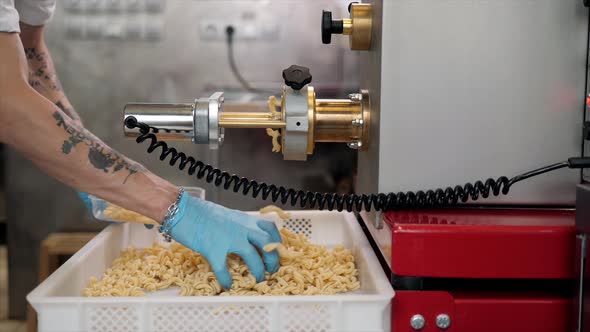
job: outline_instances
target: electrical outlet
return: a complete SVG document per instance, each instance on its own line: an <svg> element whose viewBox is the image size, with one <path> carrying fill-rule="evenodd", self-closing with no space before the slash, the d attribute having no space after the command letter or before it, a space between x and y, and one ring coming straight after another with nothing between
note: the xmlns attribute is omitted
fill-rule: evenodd
<svg viewBox="0 0 590 332"><path fill-rule="evenodd" d="M257 25L253 24L242 24L238 26L234 25L235 30L235 34L234 36L235 40L255 40L259 38L259 29Z"/></svg>
<svg viewBox="0 0 590 332"><path fill-rule="evenodd" d="M207 22L201 22L200 25L199 32L201 40L207 41L211 41L220 40L225 37L225 30L219 30L223 27L212 20Z"/></svg>
<svg viewBox="0 0 590 332"><path fill-rule="evenodd" d="M225 22L218 20L214 21L202 21L199 26L200 39L204 41L225 41L227 37L226 32L227 27L233 26L235 30L234 37L235 41L243 40L252 41L252 40L275 41L279 39L280 35L280 27L278 24L270 23L245 23Z"/></svg>
<svg viewBox="0 0 590 332"><path fill-rule="evenodd" d="M120 40L122 40L126 38L126 34L127 30L126 29L125 21L120 19L118 20L112 20L107 24L104 26L104 30L103 37L107 39Z"/></svg>

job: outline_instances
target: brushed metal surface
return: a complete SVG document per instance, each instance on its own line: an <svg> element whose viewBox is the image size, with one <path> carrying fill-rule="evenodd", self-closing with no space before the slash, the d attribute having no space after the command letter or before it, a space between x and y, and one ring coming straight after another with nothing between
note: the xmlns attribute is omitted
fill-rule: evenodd
<svg viewBox="0 0 590 332"><path fill-rule="evenodd" d="M308 112L308 86L300 90L294 90L288 87L284 95L285 115L286 126L283 132L283 153L285 160L290 160L305 161L307 158L308 134L309 129Z"/></svg>
<svg viewBox="0 0 590 332"><path fill-rule="evenodd" d="M375 124L371 151L359 154L359 185L369 191L376 189L382 192L413 190L460 184L471 181L504 175L511 176L580 154L587 41L588 12L578 0L500 1L393 0L376 2L376 30L383 32L381 44L375 38L373 50L361 56L362 88L380 87L372 92ZM575 184L579 182L580 172L562 170L515 185L508 196L481 202L487 204L518 205L574 205ZM379 70L381 74L380 86L376 74ZM382 22L379 8L382 4Z"/></svg>
<svg viewBox="0 0 590 332"><path fill-rule="evenodd" d="M124 109L124 120L131 117L135 118L138 122L147 124L151 127L158 129L158 137L171 140L191 140L194 134L194 126L193 122L194 112L192 104L166 104L144 103L128 103ZM122 125L123 129L123 134L127 137L133 138L138 137L141 133L139 128L128 128L126 125Z"/></svg>
<svg viewBox="0 0 590 332"><path fill-rule="evenodd" d="M369 139L369 147L367 151L359 152L358 157L358 171L356 181L357 193L364 193L368 194L378 192L380 178L386 175L382 175L379 160L379 154L381 146L380 138L381 124L381 86L382 74L381 70L382 52L382 16L383 4L382 0L365 1L372 4L373 8L373 15L372 41L370 50L365 52L360 52L360 81L361 89L365 89L369 91L369 98L371 107ZM364 211L360 214L365 221L370 221L375 227L382 228L382 221L379 214L373 211L368 212Z"/></svg>

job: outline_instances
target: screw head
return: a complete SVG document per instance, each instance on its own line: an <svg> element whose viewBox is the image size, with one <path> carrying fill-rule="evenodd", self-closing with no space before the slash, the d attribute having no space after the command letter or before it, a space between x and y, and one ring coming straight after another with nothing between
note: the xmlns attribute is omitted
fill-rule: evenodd
<svg viewBox="0 0 590 332"><path fill-rule="evenodd" d="M354 141L356 142L351 142L347 143L347 146L351 149L355 149L355 150L360 148L362 146L362 142L358 141Z"/></svg>
<svg viewBox="0 0 590 332"><path fill-rule="evenodd" d="M425 319L422 315L418 314L416 314L411 317L410 322L411 327L415 330L420 330L424 328L425 324Z"/></svg>
<svg viewBox="0 0 590 332"><path fill-rule="evenodd" d="M436 318L436 326L440 328L441 329L446 329L450 327L451 321L449 315L445 314L438 314Z"/></svg>
<svg viewBox="0 0 590 332"><path fill-rule="evenodd" d="M358 93L351 93L353 94L349 94L349 99L352 101L357 101L355 102L362 101L362 94Z"/></svg>

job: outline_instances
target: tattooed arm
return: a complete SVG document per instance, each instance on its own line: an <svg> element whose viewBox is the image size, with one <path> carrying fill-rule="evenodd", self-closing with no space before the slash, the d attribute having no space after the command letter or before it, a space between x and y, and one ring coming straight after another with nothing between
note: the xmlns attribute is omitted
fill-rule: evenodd
<svg viewBox="0 0 590 332"><path fill-rule="evenodd" d="M163 220L167 209L177 196L178 191L177 187L146 170L140 165L113 150L71 118L54 103L29 86L27 62L24 50L18 35L13 33L0 33L0 142L6 143L32 161L45 172L64 183L79 190L90 193L130 210L141 213L155 220Z"/></svg>
<svg viewBox="0 0 590 332"><path fill-rule="evenodd" d="M28 82L35 90L57 106L68 116L76 122L82 123L80 117L76 112L65 94L60 82L50 53L44 41L44 26L31 26L21 22L20 27L21 31L20 36L25 52L28 65Z"/></svg>

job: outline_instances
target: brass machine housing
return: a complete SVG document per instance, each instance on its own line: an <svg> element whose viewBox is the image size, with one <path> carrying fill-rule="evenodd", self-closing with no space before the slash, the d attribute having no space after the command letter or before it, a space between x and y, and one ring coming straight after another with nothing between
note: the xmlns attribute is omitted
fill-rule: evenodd
<svg viewBox="0 0 590 332"><path fill-rule="evenodd" d="M322 40L324 44L331 44L331 34L340 34L349 36L350 50L361 50L365 51L371 49L373 22L373 8L371 4L350 3L348 10L350 14L350 18L339 20L333 20L331 11L323 11L322 22Z"/></svg>
<svg viewBox="0 0 590 332"><path fill-rule="evenodd" d="M307 114L308 126L306 154L312 155L317 142L338 143L347 143L352 149L367 150L369 143L370 105L368 91L363 91L350 95L348 99L317 99L315 89L310 86L307 90ZM281 131L281 140L282 152L285 153L285 140L289 140L289 135L285 132L287 125L288 111L287 96L289 87L283 87L280 110L277 114L258 112L254 113L232 112L221 112L219 126L225 128L266 128L277 129Z"/></svg>

